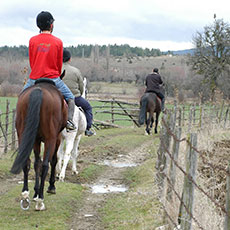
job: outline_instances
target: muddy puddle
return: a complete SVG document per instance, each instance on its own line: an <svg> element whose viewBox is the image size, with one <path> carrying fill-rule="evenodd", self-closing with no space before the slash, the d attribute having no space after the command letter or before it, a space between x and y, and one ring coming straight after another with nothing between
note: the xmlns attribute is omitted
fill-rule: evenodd
<svg viewBox="0 0 230 230"><path fill-rule="evenodd" d="M128 162L122 162L118 160L106 160L103 162L103 166L104 165L116 168L131 167L136 167L137 165L136 163Z"/></svg>
<svg viewBox="0 0 230 230"><path fill-rule="evenodd" d="M96 194L101 193L108 193L121 192L125 192L129 189L123 185L111 185L100 184L96 185L90 186L92 190L92 193Z"/></svg>

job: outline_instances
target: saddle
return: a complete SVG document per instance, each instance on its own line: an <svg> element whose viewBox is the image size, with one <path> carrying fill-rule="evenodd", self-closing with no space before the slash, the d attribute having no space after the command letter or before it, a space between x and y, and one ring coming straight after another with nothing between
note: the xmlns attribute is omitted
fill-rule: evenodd
<svg viewBox="0 0 230 230"><path fill-rule="evenodd" d="M56 86L55 82L49 79L45 78L41 78L35 81L35 85L41 83L48 83L53 85Z"/></svg>

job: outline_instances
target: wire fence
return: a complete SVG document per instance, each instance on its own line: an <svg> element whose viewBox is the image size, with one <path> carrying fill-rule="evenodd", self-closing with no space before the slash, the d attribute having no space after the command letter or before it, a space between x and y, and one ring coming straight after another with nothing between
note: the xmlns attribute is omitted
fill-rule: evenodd
<svg viewBox="0 0 230 230"><path fill-rule="evenodd" d="M3 152L5 154L10 150L15 150L17 144L17 140L15 126L15 121L16 111L15 109L11 110L10 109L10 103L7 99L6 104L5 112L1 112L0 110L0 156Z"/></svg>
<svg viewBox="0 0 230 230"><path fill-rule="evenodd" d="M191 105L186 111L184 106L179 106L175 103L173 109L163 116L161 122L160 145L158 151L158 158L156 166L157 170L157 180L159 191L159 196L164 212L163 218L168 229L179 229L188 230L195 229L208 230L213 229L230 230L230 186L229 159L225 159L225 162L221 164L215 164L207 156L206 151L198 149L198 141L203 132L211 128L211 126L223 129L229 128L230 124L229 117L229 106L222 105L218 107L204 108L203 106L197 107ZM216 187L220 181L216 181L216 172L222 175L222 182L226 186L222 186L222 191L224 194L224 199L219 199L218 195L207 181L211 181ZM200 168L204 168L212 171L212 177L206 178L201 172Z"/></svg>
<svg viewBox="0 0 230 230"><path fill-rule="evenodd" d="M159 190L159 197L164 209L164 216L165 222L171 227L168 229L181 229L186 230L197 229L208 230L213 229L230 230L230 178L228 158L225 159L225 163L217 164L207 157L205 151L197 148L201 133L208 130L212 125L222 129L227 129L230 127L229 110L229 105L220 104L219 106L213 105L206 106L202 105L197 106L193 104L189 106L179 105L175 103L172 109L162 116L161 124L160 143L158 154L158 160L156 165L157 171L157 179ZM7 102L5 112L0 112L0 151L4 154L11 150L17 149L17 139L15 131L15 109L10 111L9 101ZM224 184L224 199L219 199L218 194L215 193L216 188L211 188L203 184L204 179L199 169L201 164L204 169L212 171L212 174L207 181L212 181L215 186L216 172L223 174L222 181ZM125 115L127 110L124 105L120 106L121 102L113 100L113 110L109 111L114 111L116 102L117 109L122 109ZM209 217L206 217L206 212L209 212ZM98 108L100 112L103 112L102 108Z"/></svg>

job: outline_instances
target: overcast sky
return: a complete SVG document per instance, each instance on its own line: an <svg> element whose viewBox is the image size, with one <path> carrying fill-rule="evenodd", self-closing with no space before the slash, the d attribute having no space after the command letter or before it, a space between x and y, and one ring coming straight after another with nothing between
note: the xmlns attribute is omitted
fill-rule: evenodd
<svg viewBox="0 0 230 230"><path fill-rule="evenodd" d="M112 1L106 0L40 0L36 1L28 0L0 0L0 46L28 45L30 37L36 35L39 31L36 25L36 17L42 10L51 12L55 19L53 36L54 35L62 39L64 46L84 44L97 44L101 45L116 44L128 44L133 47L137 46L144 48L158 48L162 51L173 50L179 50L192 48L192 38L198 31L202 31L205 26L213 23L213 16L215 12L218 19L224 19L225 22L230 22L230 15L229 11L230 5L230 0L194 0L190 1L182 0L116 0Z"/></svg>

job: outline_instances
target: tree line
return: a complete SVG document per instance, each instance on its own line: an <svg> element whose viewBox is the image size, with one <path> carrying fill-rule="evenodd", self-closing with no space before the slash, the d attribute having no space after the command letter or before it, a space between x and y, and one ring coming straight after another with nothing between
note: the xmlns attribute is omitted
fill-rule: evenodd
<svg viewBox="0 0 230 230"><path fill-rule="evenodd" d="M143 57L158 56L162 55L162 52L158 49L153 49L145 48L145 49L138 47L132 47L127 44L121 45L113 44L115 45L109 45L110 53L110 55L115 56L136 56ZM0 47L0 56L7 57L5 56L18 57L28 57L28 47L24 45L19 45L21 46L6 46ZM95 46L93 45L80 45L76 46L72 46L66 47L65 48L69 49L73 57L90 57L94 51ZM106 45L101 45L103 46L96 45L100 56L106 56Z"/></svg>

